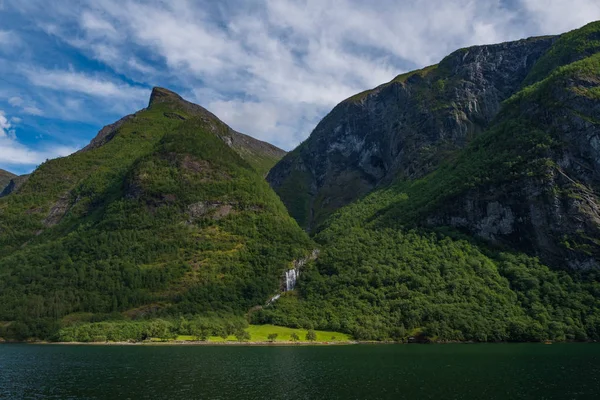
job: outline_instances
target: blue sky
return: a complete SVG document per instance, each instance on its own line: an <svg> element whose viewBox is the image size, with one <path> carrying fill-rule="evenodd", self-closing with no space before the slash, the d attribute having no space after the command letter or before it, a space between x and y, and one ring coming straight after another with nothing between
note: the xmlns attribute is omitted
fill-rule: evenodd
<svg viewBox="0 0 600 400"><path fill-rule="evenodd" d="M600 18L600 3L596 0L429 0L394 1L324 0L176 1L97 0L93 1L0 0L0 167L17 173L28 173L46 159L68 154L86 145L101 127L146 106L152 86L164 86L209 109L235 129L289 150L307 137L318 121L340 101L356 93L388 81L399 73L436 63L449 52L464 46L513 40L529 36L564 32Z"/></svg>

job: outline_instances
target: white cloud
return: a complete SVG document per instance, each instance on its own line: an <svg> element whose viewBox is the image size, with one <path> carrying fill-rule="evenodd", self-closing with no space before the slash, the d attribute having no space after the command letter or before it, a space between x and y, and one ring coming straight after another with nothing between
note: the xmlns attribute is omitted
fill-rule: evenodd
<svg viewBox="0 0 600 400"><path fill-rule="evenodd" d="M31 149L18 141L15 133L10 122L1 109L0 112L0 164L15 165L35 165L39 164L45 160L68 155L78 149L66 146L51 146L38 150ZM15 117L10 120L15 121Z"/></svg>
<svg viewBox="0 0 600 400"><path fill-rule="evenodd" d="M15 106L17 107L22 105L23 103L23 99L17 96L13 97L11 97L8 101L10 105Z"/></svg>
<svg viewBox="0 0 600 400"><path fill-rule="evenodd" d="M34 106L27 106L22 109L22 110L24 113L36 116L40 116L44 115L43 111L40 109Z"/></svg>
<svg viewBox="0 0 600 400"><path fill-rule="evenodd" d="M70 70L51 70L40 68L33 69L26 66L22 71L32 85L40 87L66 92L76 92L95 97L108 98L115 100L146 98L149 94L149 90L144 88L132 86L122 82L116 82L100 76L94 76Z"/></svg>
<svg viewBox="0 0 600 400"><path fill-rule="evenodd" d="M0 110L0 135L6 135L7 131L11 128L11 125L9 121L2 110Z"/></svg>
<svg viewBox="0 0 600 400"><path fill-rule="evenodd" d="M20 109L20 111L26 114L37 116L41 116L45 113L35 105L35 103L28 101L26 101L22 98L18 96L13 97L9 98L8 103L12 106Z"/></svg>
<svg viewBox="0 0 600 400"><path fill-rule="evenodd" d="M538 25L541 34L554 34L574 29L580 27L589 22L600 19L600 2L597 0L572 0L568 1L562 0L522 0L523 5L527 13L531 18L532 22Z"/></svg>
<svg viewBox="0 0 600 400"><path fill-rule="evenodd" d="M18 35L11 31L0 30L0 48L9 48L16 45L20 44L20 40L18 36Z"/></svg>
<svg viewBox="0 0 600 400"><path fill-rule="evenodd" d="M82 28L94 36L103 36L114 37L118 36L118 33L111 23L105 20L89 11L84 11L81 17L80 22Z"/></svg>

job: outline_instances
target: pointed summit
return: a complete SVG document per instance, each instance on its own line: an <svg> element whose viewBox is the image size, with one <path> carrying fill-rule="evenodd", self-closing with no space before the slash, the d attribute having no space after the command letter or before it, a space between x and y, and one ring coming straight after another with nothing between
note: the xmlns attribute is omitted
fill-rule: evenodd
<svg viewBox="0 0 600 400"><path fill-rule="evenodd" d="M197 116L220 122L219 118L204 108L196 104L186 100L178 94L168 89L160 87L154 87L151 94L148 106L150 108L163 104L167 104L173 111L179 110L185 112L189 117Z"/></svg>
<svg viewBox="0 0 600 400"><path fill-rule="evenodd" d="M159 87L153 87L149 102L148 107L152 107L154 105L167 102L187 102L181 96L174 92L165 88Z"/></svg>

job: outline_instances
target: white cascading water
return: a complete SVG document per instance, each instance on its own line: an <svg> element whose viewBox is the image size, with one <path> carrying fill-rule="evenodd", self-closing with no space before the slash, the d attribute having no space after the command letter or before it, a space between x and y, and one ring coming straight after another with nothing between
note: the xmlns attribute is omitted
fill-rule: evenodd
<svg viewBox="0 0 600 400"><path fill-rule="evenodd" d="M295 260L293 264L294 268L286 271L284 275L285 279L285 286L283 286L283 281L281 288L282 292L274 296L268 301L266 305L271 304L279 299L283 292L294 290L299 276L300 274L300 270L307 262L316 260L319 254L319 250L315 248L308 257L300 258L302 259Z"/></svg>
<svg viewBox="0 0 600 400"><path fill-rule="evenodd" d="M285 275L286 281L286 291L289 291L294 289L296 284L299 273L300 272L295 269L291 269L291 270L286 271Z"/></svg>

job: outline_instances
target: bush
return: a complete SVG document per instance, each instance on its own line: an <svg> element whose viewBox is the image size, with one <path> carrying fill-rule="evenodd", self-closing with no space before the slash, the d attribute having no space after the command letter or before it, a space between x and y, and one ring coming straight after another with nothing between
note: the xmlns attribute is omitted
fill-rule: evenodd
<svg viewBox="0 0 600 400"><path fill-rule="evenodd" d="M278 334L276 333L271 333L270 335L269 333L267 337L270 342L274 342L278 336Z"/></svg>

